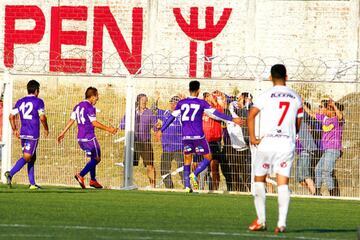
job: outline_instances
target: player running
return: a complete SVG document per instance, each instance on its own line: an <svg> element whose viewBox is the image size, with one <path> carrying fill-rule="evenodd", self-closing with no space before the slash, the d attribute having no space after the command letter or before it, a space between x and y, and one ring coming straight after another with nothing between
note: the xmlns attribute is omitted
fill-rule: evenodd
<svg viewBox="0 0 360 240"><path fill-rule="evenodd" d="M213 118L225 121L232 121L238 124L242 123L241 118L233 118L215 110L204 100L197 98L200 92L200 81L191 81L189 84L190 97L180 100L177 104L175 109L169 117L164 123L161 129L155 134L159 140L162 132L173 122L175 118L181 115L182 131L182 137L184 152L184 183L186 192L192 192L190 181L190 179L195 189L198 189L197 176L200 173L209 166L212 159L208 143L205 138L203 130L203 123L202 118L204 113ZM198 155L203 155L204 159L198 166L190 176L190 167L192 160L192 154L194 153Z"/></svg>
<svg viewBox="0 0 360 240"><path fill-rule="evenodd" d="M10 123L15 136L21 140L22 149L23 153L23 157L19 159L10 171L5 172L5 176L7 180L7 184L11 187L12 179L17 172L21 170L23 166L27 163L28 169L28 176L30 184L29 190L35 190L41 187L35 184L34 168L34 164L36 160L36 151L40 134L40 121L44 128L44 135L48 136L49 131L48 128L47 119L45 115L45 110L44 101L38 97L39 93L40 85L36 80L30 80L27 85L27 91L29 95L17 101L9 116ZM21 128L19 133L15 121L18 113L20 116Z"/></svg>
<svg viewBox="0 0 360 240"><path fill-rule="evenodd" d="M273 83L273 87L261 94L250 110L248 118L248 126L253 157L253 172L255 176L252 192L254 196L254 202L258 218L248 227L253 231L265 230L266 226L265 205L266 201L265 188L265 180L271 169L276 173L278 188L278 197L279 217L275 233L285 232L287 215L290 198L290 194L288 185L292 163L294 158L296 134L299 130L303 113L302 103L301 99L297 93L286 85L287 75L285 66L281 64L272 66L270 79ZM260 122L255 131L255 117L259 114Z"/></svg>
<svg viewBox="0 0 360 240"><path fill-rule="evenodd" d="M90 186L96 188L104 188L96 179L96 166L101 160L100 146L96 138L94 130L95 127L109 132L109 133L114 134L117 132L117 128L109 127L102 124L96 119L96 109L94 106L99 99L98 93L97 89L93 87L89 87L85 93L85 100L77 104L74 108L70 118L67 124L63 130L56 139L60 143L63 139L66 133L76 120L78 128L78 133L77 138L81 149L85 151L90 160L81 171L82 172L76 174L75 178L79 183L82 188L85 189L84 177L89 171L91 177Z"/></svg>

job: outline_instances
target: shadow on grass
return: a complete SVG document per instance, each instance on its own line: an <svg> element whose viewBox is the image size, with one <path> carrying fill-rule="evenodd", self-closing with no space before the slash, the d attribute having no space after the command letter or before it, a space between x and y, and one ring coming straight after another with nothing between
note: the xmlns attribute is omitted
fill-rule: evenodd
<svg viewBox="0 0 360 240"><path fill-rule="evenodd" d="M358 231L355 229L323 229L315 228L312 228L308 229L301 229L288 231L288 232L297 233L311 232L312 233L351 233L351 232L355 233Z"/></svg>
<svg viewBox="0 0 360 240"><path fill-rule="evenodd" d="M0 186L0 194L8 193L8 194L29 193L35 194L44 193L64 193L71 194L76 193L76 194L80 193L84 194L85 193L94 193L102 190L88 188L90 189L85 189L69 187L42 187L41 189L33 190L29 190L27 185L18 185L16 184L11 187L13 188L9 188L7 185L3 184L1 185Z"/></svg>

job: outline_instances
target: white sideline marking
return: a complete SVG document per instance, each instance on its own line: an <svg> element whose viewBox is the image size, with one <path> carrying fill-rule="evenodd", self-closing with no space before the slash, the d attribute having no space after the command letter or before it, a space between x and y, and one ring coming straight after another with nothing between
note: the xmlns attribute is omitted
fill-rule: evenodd
<svg viewBox="0 0 360 240"><path fill-rule="evenodd" d="M55 236L53 235L47 235L43 234L45 235L37 234L0 234L0 237L19 237L36 238L52 238Z"/></svg>
<svg viewBox="0 0 360 240"><path fill-rule="evenodd" d="M321 238L317 238L311 237L301 236L295 237L297 236L276 235L272 234L266 235L262 235L249 232L249 233L213 232L203 232L197 231L193 232L187 231L181 231L158 229L153 229L131 228L127 228L105 227L81 226L71 225L38 225L16 224L0 224L0 228L4 227L17 228L37 228L35 227L44 228L64 229L87 230L109 231L118 232L144 232L153 233L176 234L195 234L200 235L223 236L234 236L247 237L262 238L285 239L297 239L320 240L335 240L337 239ZM47 237L51 237L48 235L33 235L29 234L29 235L23 234L26 236L43 237L41 236ZM9 234L9 236L13 234Z"/></svg>

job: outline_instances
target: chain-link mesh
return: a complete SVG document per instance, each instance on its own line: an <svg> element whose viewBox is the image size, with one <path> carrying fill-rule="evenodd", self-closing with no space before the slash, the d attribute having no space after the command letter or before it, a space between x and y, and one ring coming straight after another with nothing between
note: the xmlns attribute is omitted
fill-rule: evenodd
<svg viewBox="0 0 360 240"><path fill-rule="evenodd" d="M217 90L226 95L224 110L227 114L227 107L231 101L235 101L242 92L251 92L254 102L260 93L271 86L271 82L266 80L271 65L275 63L284 63L290 72L288 85L292 87L316 110L321 104L321 100L331 98L342 105L345 122L343 129L341 157L336 160L335 168L331 175L334 179L340 196L360 198L359 150L360 138L359 123L359 104L358 61L350 61L310 59L305 60L230 56L226 56L213 59L213 78L201 80L201 94L205 92L212 93ZM126 78L115 69L111 76L106 71L101 75L64 75L48 73L46 64L40 66L39 61L33 64L26 58L17 60L11 76L14 83L13 102L26 95L26 82L34 77L41 82L40 97L44 99L51 133L48 138L41 137L37 152L36 177L39 184L54 184L75 185L73 175L83 167L87 160L76 141L76 127L72 128L61 145L57 145L55 139L66 123L74 106L83 99L85 89L90 85L98 88L100 96L97 118L106 125L119 126L125 113L126 87ZM145 94L148 98L147 107L152 115L149 123L147 144L139 145L140 140L135 138L135 152L141 151L148 154L140 154L138 166L134 167L134 183L140 187L155 186L159 188L183 188L181 174L180 156L163 156L162 143L154 138L154 130L161 125L158 110L169 110L169 100L174 96L188 96L187 92L189 79L184 78L188 76L187 67L188 61L181 57L174 58L169 56L150 55L143 58L143 66L138 76L133 79L136 95ZM248 180L250 161L248 150L238 151L233 149L228 140L222 138L218 156L220 176L219 190L238 191L249 191ZM112 136L98 129L96 133L99 140L102 152L102 161L98 168L98 178L105 186L122 187L123 175L124 148L123 141L124 131L120 130L116 136ZM303 181L299 182L299 156L297 155L294 164L290 185L293 192L303 195L310 193ZM307 167L311 178L315 183L315 168L322 154L321 149L313 154ZM21 156L20 141L13 138L12 165ZM204 174L200 188L213 189L212 174ZM27 183L26 171L22 170L14 179L15 182ZM314 138L320 141L321 127L312 133ZM322 186L322 195L329 195L325 180ZM144 167L144 163L149 166L152 161L154 168ZM164 158L172 161L164 165ZM122 65L108 64L109 68ZM135 135L141 131L135 127ZM270 182L268 191L275 191L270 189L272 185ZM151 181L155 172L155 182ZM168 177L172 177L172 185ZM223 123L222 131L226 129Z"/></svg>

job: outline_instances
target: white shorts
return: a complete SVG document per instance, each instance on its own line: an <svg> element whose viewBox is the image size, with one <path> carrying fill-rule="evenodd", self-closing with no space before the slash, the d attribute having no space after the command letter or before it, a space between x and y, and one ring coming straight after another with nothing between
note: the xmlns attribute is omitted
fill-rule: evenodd
<svg viewBox="0 0 360 240"><path fill-rule="evenodd" d="M252 153L253 159L253 171L252 171L255 176L264 176L269 174L272 175L272 173L278 174L283 176L290 177L291 169L293 163L294 157L294 151L286 152L280 152L260 151L255 148L251 149L256 151Z"/></svg>

